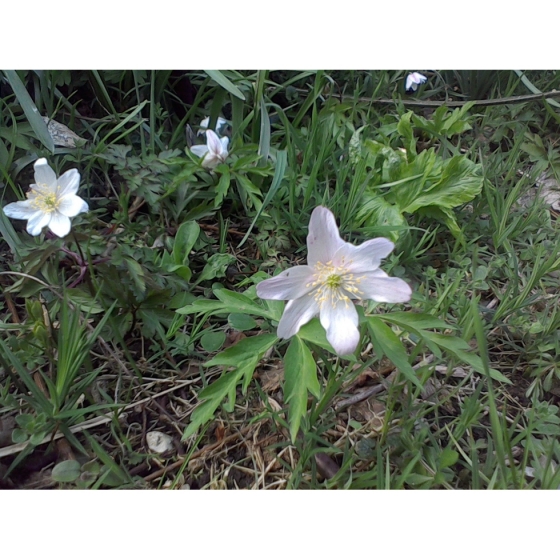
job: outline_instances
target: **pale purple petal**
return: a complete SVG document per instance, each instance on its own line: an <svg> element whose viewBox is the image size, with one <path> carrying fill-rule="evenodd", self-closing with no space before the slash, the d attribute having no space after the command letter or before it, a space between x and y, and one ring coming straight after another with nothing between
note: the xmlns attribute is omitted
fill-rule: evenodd
<svg viewBox="0 0 560 560"><path fill-rule="evenodd" d="M59 197L63 197L67 195L75 195L78 191L80 179L80 175L77 169L70 169L58 178L58 185L60 188L58 195Z"/></svg>
<svg viewBox="0 0 560 560"><path fill-rule="evenodd" d="M70 231L71 227L71 222L69 218L55 211L52 215L49 225L49 228L53 233L59 237L63 237L67 235Z"/></svg>
<svg viewBox="0 0 560 560"><path fill-rule="evenodd" d="M209 152L215 154L220 154L222 151L222 145L218 137L213 130L207 130L206 132L207 140L207 144Z"/></svg>
<svg viewBox="0 0 560 560"><path fill-rule="evenodd" d="M308 257L308 264L314 266L319 262L325 264L331 261L336 253L340 248L345 246L345 242L340 238L339 232L334 215L329 209L319 206L314 209L311 215L309 226L309 232L307 237Z"/></svg>
<svg viewBox="0 0 560 560"><path fill-rule="evenodd" d="M281 338L287 339L296 334L303 325L319 314L319 306L315 299L310 294L295 300L291 300L287 303L277 329L277 335Z"/></svg>
<svg viewBox="0 0 560 560"><path fill-rule="evenodd" d="M46 185L54 188L57 184L57 178L55 173L52 168L48 164L46 158L41 158L35 161L34 168L35 173L34 175L36 184L41 186L42 185Z"/></svg>
<svg viewBox="0 0 560 560"><path fill-rule="evenodd" d="M21 219L28 220L33 214L37 213L37 208L32 206L30 200L25 200L7 204L3 209L4 213L9 217L15 219Z"/></svg>
<svg viewBox="0 0 560 560"><path fill-rule="evenodd" d="M190 148L191 152L192 152L199 157L203 157L208 151L208 147L205 145L195 145Z"/></svg>
<svg viewBox="0 0 560 560"><path fill-rule="evenodd" d="M37 212L28 218L27 229L28 233L33 236L36 236L40 234L45 226L49 225L52 215L49 213L45 213L41 211L35 211Z"/></svg>
<svg viewBox="0 0 560 560"><path fill-rule="evenodd" d="M354 305L351 301L340 299L335 302L335 305L323 305L320 312L320 320L322 325L325 329L327 339L335 351L339 355L345 355L354 352L359 342L360 335L357 328L358 322L358 315Z"/></svg>
<svg viewBox="0 0 560 560"><path fill-rule="evenodd" d="M355 246L349 243L345 243L343 247L339 248L333 259L333 266L341 266L345 268L350 272L357 273L375 270L380 266L381 260L390 254L394 248L394 244L389 240L385 238L376 238L367 241L358 246Z"/></svg>
<svg viewBox="0 0 560 560"><path fill-rule="evenodd" d="M404 280L394 277L380 277L378 273L382 271L375 271L368 273L363 273L358 286L363 295L361 299L370 299L378 302L395 303L408 302L410 299L412 291L410 287Z"/></svg>
<svg viewBox="0 0 560 560"><path fill-rule="evenodd" d="M313 271L310 266L303 265L291 268L272 278L263 281L258 284L256 289L258 297L262 299L285 300L294 300L303 296L312 290L310 284L314 281Z"/></svg>
<svg viewBox="0 0 560 560"><path fill-rule="evenodd" d="M83 200L83 199L76 195L69 195L62 198L59 203L58 210L62 215L69 217L73 217L83 212L87 212L89 208L87 202Z"/></svg>

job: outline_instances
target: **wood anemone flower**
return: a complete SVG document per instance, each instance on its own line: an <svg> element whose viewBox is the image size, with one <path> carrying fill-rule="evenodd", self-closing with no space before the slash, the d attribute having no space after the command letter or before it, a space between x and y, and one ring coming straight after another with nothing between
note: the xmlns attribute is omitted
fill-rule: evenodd
<svg viewBox="0 0 560 560"><path fill-rule="evenodd" d="M203 158L202 165L204 168L211 169L215 168L219 164L225 162L228 155L227 147L230 139L226 137L219 138L213 130L206 130L207 141L207 145L196 145L191 147L190 150L196 155Z"/></svg>
<svg viewBox="0 0 560 560"><path fill-rule="evenodd" d="M406 91L410 91L415 92L419 86L427 81L427 77L417 72L414 72L407 75L405 86Z"/></svg>
<svg viewBox="0 0 560 560"><path fill-rule="evenodd" d="M15 219L23 219L28 221L27 230L29 234L35 236L39 235L44 227L48 226L51 231L59 237L64 237L71 231L71 218L89 210L88 204L76 194L79 188L80 176L76 168L69 170L58 178L53 170L48 164L46 158L40 158L34 164L35 176L35 184L30 185L30 190L27 194L27 200L11 203L5 206L3 210L8 217Z"/></svg>
<svg viewBox="0 0 560 560"><path fill-rule="evenodd" d="M277 335L282 338L289 338L297 333L301 327L314 317L319 316L321 324L325 329L327 339L337 354L344 355L354 352L359 342L358 317L353 301L369 299L380 302L397 303L409 301L412 289L401 278L391 277L378 268L381 262L394 248L394 244L386 238L376 238L355 246L342 240L333 213L327 208L319 206L312 212L307 239L308 255L308 264L291 268L272 278L260 282L257 286L257 294L261 299L288 300L278 327Z"/></svg>

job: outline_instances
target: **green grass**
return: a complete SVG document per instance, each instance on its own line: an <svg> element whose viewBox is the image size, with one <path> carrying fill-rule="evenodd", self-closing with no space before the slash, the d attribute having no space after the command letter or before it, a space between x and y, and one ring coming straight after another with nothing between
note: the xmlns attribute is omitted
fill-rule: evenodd
<svg viewBox="0 0 560 560"><path fill-rule="evenodd" d="M543 197L542 174L559 180L558 111L554 99L489 106L470 105L450 110L406 105L406 101L497 99L560 89L559 72L434 72L413 98L404 95L405 72L322 72L21 71L0 73L0 157L1 205L22 199L33 179L32 162L45 156L58 174L75 167L81 173L80 193L91 209L72 220L72 233L64 239L28 236L23 221L0 217L0 487L141 488L471 488L557 488L559 484L560 246L556 209ZM364 303L360 344L351 360L334 356L317 321L307 324L291 342L274 337L283 303L257 299L254 285L268 276L305 261L307 227L312 210L321 203L333 210L344 238L356 244L376 236L390 237L397 245L382 269L409 282L414 292L409 304ZM205 116L228 118L229 157L210 173L187 148L188 139ZM74 148L51 145L33 109L65 125L87 141ZM148 449L145 434L155 430L171 435L174 444L163 456Z"/></svg>

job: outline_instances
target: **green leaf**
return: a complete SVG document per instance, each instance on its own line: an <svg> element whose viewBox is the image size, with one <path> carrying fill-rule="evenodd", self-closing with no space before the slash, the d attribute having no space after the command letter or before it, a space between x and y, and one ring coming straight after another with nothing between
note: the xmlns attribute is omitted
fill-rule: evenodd
<svg viewBox="0 0 560 560"><path fill-rule="evenodd" d="M221 348L224 343L226 338L226 334L222 332L210 332L204 334L201 338L200 342L204 350L208 352L214 352Z"/></svg>
<svg viewBox="0 0 560 560"><path fill-rule="evenodd" d="M421 335L421 331L425 329L456 329L456 327L450 325L444 321L430 315L422 313L402 312L391 312L379 316L380 319L397 325L408 331Z"/></svg>
<svg viewBox="0 0 560 560"><path fill-rule="evenodd" d="M394 241L398 240L399 234L399 230L407 229L407 223L398 206L390 203L381 195L376 192L365 192L356 218L358 224L363 224L369 227L384 227L385 235Z"/></svg>
<svg viewBox="0 0 560 560"><path fill-rule="evenodd" d="M428 331L423 331L422 336L431 341L455 356L461 361L470 365L477 372L483 374L485 373L483 364L481 358L477 355L470 352L471 349L467 342L458 337L442 335ZM510 380L497 370L490 368L489 371L490 377L495 380L504 383L511 384Z"/></svg>
<svg viewBox="0 0 560 560"><path fill-rule="evenodd" d="M458 452L448 447L443 449L441 454L439 458L439 468L441 469L453 466L458 461L459 457Z"/></svg>
<svg viewBox="0 0 560 560"><path fill-rule="evenodd" d="M176 265L188 265L189 261L189 256L192 249L200 234L200 228L197 222L193 221L189 221L180 225L175 236L172 255Z"/></svg>
<svg viewBox="0 0 560 560"><path fill-rule="evenodd" d="M196 283L199 284L205 280L209 280L215 278L220 278L225 276L225 272L228 266L234 262L235 262L235 256L225 253L217 253L212 255L211 255L207 262Z"/></svg>
<svg viewBox="0 0 560 560"><path fill-rule="evenodd" d="M406 203L398 203L402 211L412 213L421 207L433 205L451 208L470 201L481 192L483 183L481 166L471 161L464 156L455 156L443 163L439 177L430 176L431 168L426 169L425 181L403 185L396 188L393 194L398 202L406 188ZM416 185L413 196L410 185ZM425 151L414 162L418 162Z"/></svg>
<svg viewBox="0 0 560 560"><path fill-rule="evenodd" d="M320 397L320 387L317 376L317 367L315 361L311 352L302 340L296 335L292 339L284 358L285 374L285 380L284 391L289 408L290 434L293 442L295 441L301 422L302 417L307 413L307 399L308 391L318 398Z"/></svg>
<svg viewBox="0 0 560 560"><path fill-rule="evenodd" d="M214 314L217 313L222 313L226 312L225 306L223 302L214 300L203 299L195 300L192 304L187 305L176 310L176 313L181 314L208 313Z"/></svg>
<svg viewBox="0 0 560 560"><path fill-rule="evenodd" d="M4 73L13 90L15 95L23 110L27 119L37 138L50 152L54 153L54 143L48 131L47 126L43 120L36 106L32 100L23 83L16 72L12 70L5 70Z"/></svg>
<svg viewBox="0 0 560 560"><path fill-rule="evenodd" d="M220 207L223 200L227 194L231 181L231 177L229 169L226 165L220 167L224 170L222 170L220 178L215 190L216 195L214 200L214 204L216 207Z"/></svg>
<svg viewBox="0 0 560 560"><path fill-rule="evenodd" d="M244 95L239 88L232 83L223 73L217 70L205 70L206 74L223 88L236 97L244 101L246 99Z"/></svg>
<svg viewBox="0 0 560 560"><path fill-rule="evenodd" d="M79 462L75 460L67 460L59 463L55 465L52 471L52 477L55 481L64 483L73 482L79 478L81 474L81 467Z"/></svg>
<svg viewBox="0 0 560 560"><path fill-rule="evenodd" d="M372 342L378 354L387 356L405 377L418 387L422 389L422 385L408 360L408 356L405 348L401 341L390 328L378 318L374 316L369 316L367 320L369 328L372 338Z"/></svg>
<svg viewBox="0 0 560 560"><path fill-rule="evenodd" d="M269 334L257 335L259 336L249 337L241 340L235 345L228 348L217 355L205 364L206 367L220 365L238 367L240 362L255 358L258 359L277 341L276 335Z"/></svg>
<svg viewBox="0 0 560 560"><path fill-rule="evenodd" d="M252 374L258 361L254 359L250 359L245 362L238 363L239 367L235 370L224 374L216 381L201 391L198 396L200 400L205 400L195 410L191 416L191 421L185 430L182 439L184 440L194 435L199 428L213 417L216 410L228 395L234 396L237 385L243 377Z"/></svg>
<svg viewBox="0 0 560 560"><path fill-rule="evenodd" d="M254 329L257 325L256 321L251 317L243 313L231 313L228 317L228 322L232 328L236 330L241 332L250 330Z"/></svg>
<svg viewBox="0 0 560 560"><path fill-rule="evenodd" d="M262 316L273 319L275 318L265 309L243 294L238 293L230 290L217 288L214 292L220 301L224 303L224 308L231 313L241 312L253 315Z"/></svg>

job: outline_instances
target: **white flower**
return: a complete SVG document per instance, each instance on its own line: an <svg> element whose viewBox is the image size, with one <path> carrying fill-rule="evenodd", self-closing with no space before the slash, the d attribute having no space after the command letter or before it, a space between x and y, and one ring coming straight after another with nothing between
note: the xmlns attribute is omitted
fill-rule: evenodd
<svg viewBox="0 0 560 560"><path fill-rule="evenodd" d="M408 91L416 91L419 85L423 84L427 81L427 77L417 72L413 72L408 75L406 79L406 83L405 88Z"/></svg>
<svg viewBox="0 0 560 560"><path fill-rule="evenodd" d="M69 170L58 178L53 170L48 164L44 157L36 161L34 165L35 175L35 184L30 185L30 190L27 195L27 200L8 204L3 209L5 214L11 218L28 220L27 229L28 233L34 236L39 235L44 227L48 226L53 233L60 237L64 237L70 232L71 226L70 218L88 210L88 205L83 199L76 195L79 187L80 175L76 169Z"/></svg>
<svg viewBox="0 0 560 560"><path fill-rule="evenodd" d="M200 126L200 128L197 133L197 135L200 135L207 131L209 125L210 117L206 117L201 121ZM216 132L219 133L222 128L227 125L227 120L221 117L218 117L216 127Z"/></svg>
<svg viewBox="0 0 560 560"><path fill-rule="evenodd" d="M358 315L352 300L371 299L380 302L398 303L409 301L412 289L402 279L390 277L379 268L380 262L394 249L394 244L386 238L376 238L355 246L342 240L333 213L328 209L319 205L312 213L307 237L308 255L308 264L291 268L273 278L262 281L257 286L257 295L262 299L288 300L277 330L278 337L288 338L296 334L300 328L318 314L327 338L337 354L344 355L354 352L359 342Z"/></svg>
<svg viewBox="0 0 560 560"><path fill-rule="evenodd" d="M227 147L230 138L226 137L219 138L212 130L206 130L207 140L207 145L196 145L191 147L190 149L196 156L203 157L202 166L208 169L214 169L219 163L223 163L226 159L228 155Z"/></svg>

